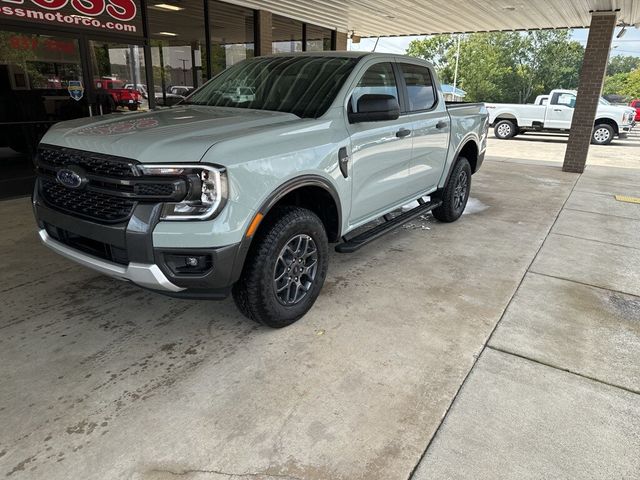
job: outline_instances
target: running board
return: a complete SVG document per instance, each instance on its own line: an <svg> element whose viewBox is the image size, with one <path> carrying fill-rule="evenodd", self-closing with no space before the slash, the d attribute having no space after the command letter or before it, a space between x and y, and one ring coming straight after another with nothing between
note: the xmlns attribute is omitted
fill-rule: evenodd
<svg viewBox="0 0 640 480"><path fill-rule="evenodd" d="M348 240L335 246L335 251L339 253L350 253L354 252L367 244L411 220L440 206L443 202L439 200L432 200L432 201L421 203L420 205L389 220L385 218L384 222Z"/></svg>

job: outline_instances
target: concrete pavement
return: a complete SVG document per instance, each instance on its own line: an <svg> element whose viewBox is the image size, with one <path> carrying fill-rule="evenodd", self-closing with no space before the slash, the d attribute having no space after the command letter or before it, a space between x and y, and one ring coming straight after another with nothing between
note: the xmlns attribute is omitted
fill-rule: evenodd
<svg viewBox="0 0 640 480"><path fill-rule="evenodd" d="M597 262L599 245L609 245L612 236L582 224L605 212L622 212L621 218L637 223L635 209L606 202L609 189L633 192L634 181L624 183L632 169L614 169L581 176L564 173L551 160L536 158L540 149L513 143L512 161L508 161L505 142L491 142L487 163L474 178L469 212L455 224L439 224L429 217L413 222L353 255L332 255L327 283L314 309L301 322L282 330L265 330L240 316L230 301L218 303L168 299L95 274L51 253L38 244L27 199L0 203L0 262L3 266L0 289L0 471L9 478L50 479L227 479L231 478L348 479L408 479L422 458L414 478L479 478L499 446L502 465L516 460L533 473L548 472L572 455L592 455L591 472L619 474L637 466L627 453L638 449L638 431L620 426L638 420L637 370L638 340L635 280L634 233L617 219L603 219L616 233L614 246L632 259L626 271L617 254ZM562 242L586 242L583 252L593 252L593 267L601 268L599 285L590 286L589 268L567 258L558 279L556 251L571 252ZM610 445L589 435L579 436L578 412L590 419L590 432L603 432ZM540 444L536 462L526 464L526 451L546 439L558 448ZM561 307L563 290L571 297L577 290L583 301ZM522 417L520 436L510 433L508 421ZM605 456L616 459L617 469L599 469ZM460 451L476 470L452 469L461 462ZM561 229L582 227L575 239ZM563 414L571 403L577 406L575 416ZM552 419L558 428L540 429ZM599 306L603 314L583 315ZM570 425L572 437L561 429ZM571 333L587 329L582 337Z"/></svg>
<svg viewBox="0 0 640 480"><path fill-rule="evenodd" d="M536 479L541 478L634 479L640 476L640 301L640 205L616 201L613 194L640 195L640 152L634 146L635 169L626 158L615 168L616 158L593 162L579 179L476 365L462 387L443 423L427 449L412 479ZM633 137L623 148L638 141Z"/></svg>

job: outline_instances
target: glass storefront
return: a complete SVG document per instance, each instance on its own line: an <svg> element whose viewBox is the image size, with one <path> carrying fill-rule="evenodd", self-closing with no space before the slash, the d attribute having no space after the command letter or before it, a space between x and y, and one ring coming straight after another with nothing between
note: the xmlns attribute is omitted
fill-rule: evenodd
<svg viewBox="0 0 640 480"><path fill-rule="evenodd" d="M106 0L102 2L51 0L33 3L29 16L22 15L14 0L0 0L6 3L0 11L3 22L0 31L0 198L29 193L34 176L32 160L37 143L51 125L62 120L108 114L128 115L151 108L173 105L229 66L256 55L257 11L218 0L155 0L144 4L137 0ZM273 53L330 50L334 42L334 31L276 15L272 15L272 48Z"/></svg>
<svg viewBox="0 0 640 480"><path fill-rule="evenodd" d="M0 196L10 196L20 194L29 189L33 180L32 158L35 146L41 137L52 124L60 121L88 115L88 106L84 93L74 87L82 87L83 73L78 40L68 37L0 31L0 167L2 171L0 178ZM70 94L70 89L79 93Z"/></svg>
<svg viewBox="0 0 640 480"><path fill-rule="evenodd" d="M273 53L290 53L303 51L303 23L299 21L276 15L273 15L272 20L273 25L272 30L272 43Z"/></svg>
<svg viewBox="0 0 640 480"><path fill-rule="evenodd" d="M313 25L306 25L306 51L328 51L332 50L332 32L331 30Z"/></svg>
<svg viewBox="0 0 640 480"><path fill-rule="evenodd" d="M217 1L209 1L209 8L210 13L211 57L212 75L216 75L226 68L238 62L255 56L255 39L254 12L250 9Z"/></svg>
<svg viewBox="0 0 640 480"><path fill-rule="evenodd" d="M202 85L206 79L206 70L202 68L206 61L206 44L204 4L202 0L179 0L165 3L152 2L148 8L149 31L153 71L154 97L158 105L171 105Z"/></svg>

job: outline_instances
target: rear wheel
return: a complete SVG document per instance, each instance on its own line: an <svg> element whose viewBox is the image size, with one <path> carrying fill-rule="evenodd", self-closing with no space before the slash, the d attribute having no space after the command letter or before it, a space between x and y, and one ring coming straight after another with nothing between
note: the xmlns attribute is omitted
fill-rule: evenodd
<svg viewBox="0 0 640 480"><path fill-rule="evenodd" d="M513 121L507 120L501 120L495 124L494 129L494 133L497 139L509 139L517 134L517 128Z"/></svg>
<svg viewBox="0 0 640 480"><path fill-rule="evenodd" d="M271 213L262 226L248 257L241 278L233 287L233 297L240 311L246 316L269 327L278 328L290 325L306 314L313 305L318 296L326 277L328 260L328 241L324 227L320 219L312 212L306 209L297 207L282 207Z"/></svg>
<svg viewBox="0 0 640 480"><path fill-rule="evenodd" d="M138 109L138 105L129 105L128 108L131 111L137 111Z"/></svg>
<svg viewBox="0 0 640 480"><path fill-rule="evenodd" d="M599 124L594 127L592 134L592 143L599 145L607 145L611 143L614 137L615 133L613 127L607 124Z"/></svg>
<svg viewBox="0 0 640 480"><path fill-rule="evenodd" d="M471 168L468 161L464 156L459 158L444 189L435 196L442 200L443 204L432 211L434 217L440 221L449 223L457 220L463 213L467 203L470 191L471 183Z"/></svg>

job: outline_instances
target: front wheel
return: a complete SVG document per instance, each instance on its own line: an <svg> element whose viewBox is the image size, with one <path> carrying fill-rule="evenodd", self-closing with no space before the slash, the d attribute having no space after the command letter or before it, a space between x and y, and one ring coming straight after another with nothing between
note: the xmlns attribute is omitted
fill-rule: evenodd
<svg viewBox="0 0 640 480"><path fill-rule="evenodd" d="M599 124L594 127L592 135L592 143L598 145L607 145L611 143L614 137L614 128L607 124Z"/></svg>
<svg viewBox="0 0 640 480"><path fill-rule="evenodd" d="M234 300L239 309L245 316L272 328L280 328L290 325L306 314L313 305L319 294L326 276L328 261L328 241L323 222L312 212L303 208L290 206L279 208L269 214L255 239L247 259L241 278L234 286L232 292Z"/></svg>
<svg viewBox="0 0 640 480"><path fill-rule="evenodd" d="M494 133L497 139L507 139L511 138L517 134L517 127L512 121L508 120L502 120L495 124L494 129Z"/></svg>
<svg viewBox="0 0 640 480"><path fill-rule="evenodd" d="M456 221L462 214L465 210L469 195L471 184L471 168L468 160L463 157L459 157L457 162L445 187L436 196L442 200L442 205L436 208L432 212L434 217L440 221L448 223Z"/></svg>

